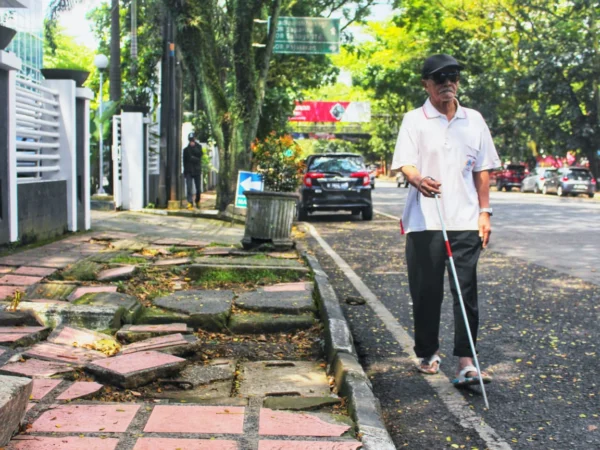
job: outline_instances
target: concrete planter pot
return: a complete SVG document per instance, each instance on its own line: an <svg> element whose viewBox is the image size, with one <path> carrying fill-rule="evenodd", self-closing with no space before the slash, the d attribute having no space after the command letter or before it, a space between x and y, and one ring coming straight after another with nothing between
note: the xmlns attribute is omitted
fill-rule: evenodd
<svg viewBox="0 0 600 450"><path fill-rule="evenodd" d="M11 28L1 25L0 26L0 50L4 50L10 43L14 37L17 31Z"/></svg>
<svg viewBox="0 0 600 450"><path fill-rule="evenodd" d="M278 250L286 250L294 247L294 243L290 236L292 224L295 216L298 197L296 193L245 191L244 194L247 199L247 212L245 224L245 233L242 244L245 249L255 248L263 244L271 244Z"/></svg>
<svg viewBox="0 0 600 450"><path fill-rule="evenodd" d="M45 79L52 80L71 80L75 81L77 87L83 87L83 83L86 81L89 76L89 72L84 70L73 69L47 68L40 70Z"/></svg>

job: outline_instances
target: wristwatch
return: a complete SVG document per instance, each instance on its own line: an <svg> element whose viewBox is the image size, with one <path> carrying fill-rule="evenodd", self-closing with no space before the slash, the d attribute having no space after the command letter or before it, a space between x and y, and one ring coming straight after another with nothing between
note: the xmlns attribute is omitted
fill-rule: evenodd
<svg viewBox="0 0 600 450"><path fill-rule="evenodd" d="M483 213L487 213L491 216L493 216L493 210L490 206L490 208L480 208L480 214Z"/></svg>

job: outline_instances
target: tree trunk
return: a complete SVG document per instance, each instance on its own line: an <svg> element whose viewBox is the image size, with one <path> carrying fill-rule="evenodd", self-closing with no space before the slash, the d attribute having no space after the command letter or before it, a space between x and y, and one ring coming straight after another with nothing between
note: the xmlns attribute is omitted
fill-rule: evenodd
<svg viewBox="0 0 600 450"><path fill-rule="evenodd" d="M111 0L111 26L110 49L110 65L109 69L110 91L110 100L118 102L121 98L121 69L120 46L120 15L119 0Z"/></svg>

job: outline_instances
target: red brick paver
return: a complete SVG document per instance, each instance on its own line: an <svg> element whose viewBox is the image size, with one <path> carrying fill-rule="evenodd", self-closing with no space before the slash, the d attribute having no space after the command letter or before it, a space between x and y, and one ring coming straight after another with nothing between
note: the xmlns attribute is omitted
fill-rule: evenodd
<svg viewBox="0 0 600 450"><path fill-rule="evenodd" d="M185 257L185 258L166 259L160 260L154 263L154 266L163 266L180 265L187 264L191 262L190 258Z"/></svg>
<svg viewBox="0 0 600 450"><path fill-rule="evenodd" d="M161 438L139 438L133 450L218 450L239 450L238 444L234 441L220 440L179 439Z"/></svg>
<svg viewBox="0 0 600 450"><path fill-rule="evenodd" d="M117 292L117 286L96 286L92 287L79 287L67 298L71 301L75 300L81 297L86 294L90 293L109 292Z"/></svg>
<svg viewBox="0 0 600 450"><path fill-rule="evenodd" d="M184 433L239 434L243 433L243 428L245 408L241 407L203 406L180 406L160 405L155 407L144 429L144 432L173 433Z"/></svg>
<svg viewBox="0 0 600 450"><path fill-rule="evenodd" d="M354 450L362 448L362 444L358 442L325 442L303 441L260 441L259 443L258 450Z"/></svg>
<svg viewBox="0 0 600 450"><path fill-rule="evenodd" d="M137 267L134 266L126 266L110 269L104 270L97 275L97 279L100 281L107 280L111 280L123 277L128 277L134 273Z"/></svg>
<svg viewBox="0 0 600 450"><path fill-rule="evenodd" d="M188 329L187 324L183 323L171 323L173 324L151 325L132 325L127 328L127 332L163 332L182 333L186 333Z"/></svg>
<svg viewBox="0 0 600 450"><path fill-rule="evenodd" d="M7 364L1 367L0 368L3 372L13 373L35 378L47 378L59 373L71 372L75 369L71 365L62 363L38 360L39 359L29 359L25 361Z"/></svg>
<svg viewBox="0 0 600 450"><path fill-rule="evenodd" d="M278 284L271 286L267 286L262 289L266 292L291 292L306 291L310 290L311 283L303 282L298 282L294 283L286 283Z"/></svg>
<svg viewBox="0 0 600 450"><path fill-rule="evenodd" d="M18 287L14 286L8 286L0 285L0 300L3 300L14 295L17 290L19 290L23 291L23 288Z"/></svg>
<svg viewBox="0 0 600 450"><path fill-rule="evenodd" d="M95 382L76 382L72 385L57 397L57 400L71 400L83 397L94 393L98 391L103 388L103 385Z"/></svg>
<svg viewBox="0 0 600 450"><path fill-rule="evenodd" d="M264 408L260 411L259 435L288 436L299 436L326 437L341 436L350 429L350 426L344 425L337 425L326 422L316 416L302 413L292 413L272 410Z"/></svg>
<svg viewBox="0 0 600 450"><path fill-rule="evenodd" d="M13 272L14 268L15 267L5 266L0 266L0 274L4 274Z"/></svg>
<svg viewBox="0 0 600 450"><path fill-rule="evenodd" d="M119 374L128 374L134 372L153 368L172 363L184 361L182 358L154 351L140 352L129 354L93 361L93 365L98 366Z"/></svg>
<svg viewBox="0 0 600 450"><path fill-rule="evenodd" d="M27 286L32 285L42 280L42 277L27 276L7 274L0 278L0 284L4 285L23 286Z"/></svg>
<svg viewBox="0 0 600 450"><path fill-rule="evenodd" d="M58 270L54 268L48 268L28 266L22 266L12 273L16 275L34 276L45 277L49 276Z"/></svg>
<svg viewBox="0 0 600 450"><path fill-rule="evenodd" d="M46 342L35 345L24 353L28 357L74 364L80 364L82 365L101 358L106 358L106 355L100 352L83 348L55 344Z"/></svg>
<svg viewBox="0 0 600 450"><path fill-rule="evenodd" d="M140 407L139 405L112 404L113 405L54 405L51 410L46 411L34 422L30 431L35 432L50 432L54 433L71 432L125 432Z"/></svg>
<svg viewBox="0 0 600 450"><path fill-rule="evenodd" d="M188 343L181 333L151 338L127 345L122 348L121 354L128 354L143 351L155 350L163 348L170 347L177 345L187 345Z"/></svg>
<svg viewBox="0 0 600 450"><path fill-rule="evenodd" d="M6 449L8 450L100 450L115 450L119 440L114 438L78 437L52 437L30 436L17 436Z"/></svg>
<svg viewBox="0 0 600 450"><path fill-rule="evenodd" d="M40 400L60 384L62 380L46 379L33 379L33 388L32 393L30 397L31 400Z"/></svg>
<svg viewBox="0 0 600 450"><path fill-rule="evenodd" d="M11 327L0 327L0 334L4 334L17 333L21 334L23 333L27 334L31 333L35 333L41 331L45 329L45 327L27 326L15 326Z"/></svg>
<svg viewBox="0 0 600 450"><path fill-rule="evenodd" d="M0 343L5 344L9 344L13 343L18 340L27 336L30 333L11 333L9 334L0 334Z"/></svg>

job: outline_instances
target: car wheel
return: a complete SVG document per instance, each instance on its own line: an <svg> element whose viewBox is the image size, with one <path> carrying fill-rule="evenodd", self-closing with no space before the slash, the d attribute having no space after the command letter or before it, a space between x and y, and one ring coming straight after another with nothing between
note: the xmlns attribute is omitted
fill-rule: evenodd
<svg viewBox="0 0 600 450"><path fill-rule="evenodd" d="M548 194L546 185L544 185L542 189L542 193L543 195L547 195Z"/></svg>
<svg viewBox="0 0 600 450"><path fill-rule="evenodd" d="M593 193L589 193L588 196L590 198L594 198L595 194Z"/></svg>
<svg viewBox="0 0 600 450"><path fill-rule="evenodd" d="M306 221L308 218L308 213L306 209L299 204L297 206L297 220L300 221Z"/></svg>
<svg viewBox="0 0 600 450"><path fill-rule="evenodd" d="M521 185L520 189L519 189L521 193L525 193L526 192L524 187L525 186Z"/></svg>
<svg viewBox="0 0 600 450"><path fill-rule="evenodd" d="M540 192L540 191L539 187L537 183L534 184L533 193L535 194L539 194Z"/></svg>
<svg viewBox="0 0 600 450"><path fill-rule="evenodd" d="M362 209L362 219L368 221L372 220L373 216L373 207L371 206L369 206Z"/></svg>
<svg viewBox="0 0 600 450"><path fill-rule="evenodd" d="M498 192L502 191L502 184L500 180L499 179L496 183L496 186Z"/></svg>
<svg viewBox="0 0 600 450"><path fill-rule="evenodd" d="M361 212L361 210L357 209L353 209L355 210L351 210L351 214L354 215L359 215Z"/></svg>
<svg viewBox="0 0 600 450"><path fill-rule="evenodd" d="M409 187L409 183L407 180L404 184L404 188L408 188Z"/></svg>
<svg viewBox="0 0 600 450"><path fill-rule="evenodd" d="M373 184L375 183L371 184L371 189L374 190L375 188L375 184Z"/></svg>
<svg viewBox="0 0 600 450"><path fill-rule="evenodd" d="M557 189L557 195L561 197L565 196L566 195L563 190L562 186L558 186Z"/></svg>

